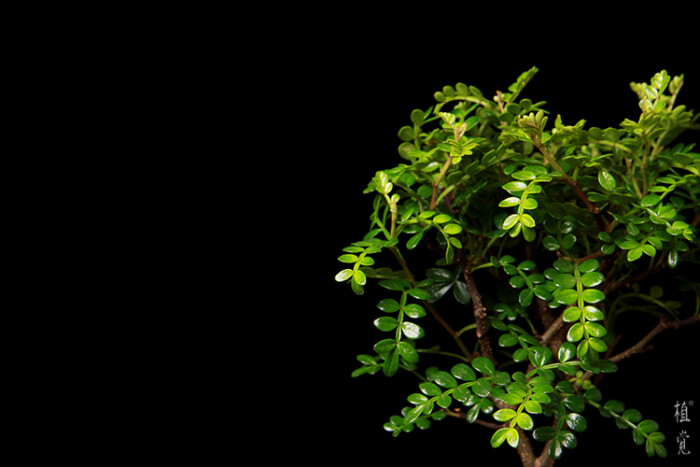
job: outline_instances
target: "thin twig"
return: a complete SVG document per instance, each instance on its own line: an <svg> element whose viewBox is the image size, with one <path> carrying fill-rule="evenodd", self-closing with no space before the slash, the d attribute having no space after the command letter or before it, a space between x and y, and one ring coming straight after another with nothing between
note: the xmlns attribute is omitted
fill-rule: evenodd
<svg viewBox="0 0 700 467"><path fill-rule="evenodd" d="M604 221L600 216L601 210L590 201L587 196L582 190L576 181L570 178L563 169L556 161L554 157L546 148L538 136L534 135L529 135L534 144L551 165L562 174L563 179L573 190L575 194L586 206L589 211L593 215L599 230L600 231L604 231L606 226Z"/></svg>
<svg viewBox="0 0 700 467"><path fill-rule="evenodd" d="M466 420L466 413L462 412L459 408L453 410L445 409L440 409L447 414L446 415L457 418ZM485 421L477 418L474 423L494 430L498 430L504 426L503 424L497 424L490 422Z"/></svg>
<svg viewBox="0 0 700 467"><path fill-rule="evenodd" d="M454 340L469 362L472 360L472 354L466 347L460 338L458 333L447 323L434 306L428 300L422 300L423 305L430 311L431 315L435 318ZM390 248L390 250L394 255L414 287L418 284L409 268L405 260L396 246Z"/></svg>
<svg viewBox="0 0 700 467"><path fill-rule="evenodd" d="M550 326L541 337L540 341L542 345L546 345L552 338L554 338L557 333L563 324L563 312Z"/></svg>
<svg viewBox="0 0 700 467"><path fill-rule="evenodd" d="M626 280L622 281L615 282L609 283L604 283L599 289L607 295L619 289L624 287L628 287L635 283L645 279L659 272L667 266L667 262L661 262L652 268L645 271L636 276Z"/></svg>
<svg viewBox="0 0 700 467"><path fill-rule="evenodd" d="M611 361L618 362L635 354L643 352L645 347L649 341L662 331L666 329L677 329L684 326L695 324L700 322L700 318L694 316L684 320L678 321L671 321L666 318L662 318L658 324L645 336L638 342L626 350L610 358Z"/></svg>

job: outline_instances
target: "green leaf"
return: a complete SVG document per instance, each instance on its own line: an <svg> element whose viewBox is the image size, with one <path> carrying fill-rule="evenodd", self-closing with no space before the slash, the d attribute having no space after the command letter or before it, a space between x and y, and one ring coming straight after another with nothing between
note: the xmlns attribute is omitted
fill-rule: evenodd
<svg viewBox="0 0 700 467"><path fill-rule="evenodd" d="M396 291L402 291L407 288L411 286L411 284L409 281L401 279L385 279L387 280L382 280L378 282L379 285L389 290Z"/></svg>
<svg viewBox="0 0 700 467"><path fill-rule="evenodd" d="M336 274L335 279L337 282L341 282L345 281L349 279L353 276L354 272L353 269L345 269Z"/></svg>
<svg viewBox="0 0 700 467"><path fill-rule="evenodd" d="M616 187L616 182L614 176L604 169L600 169L598 175L598 181L602 188L607 191L614 191Z"/></svg>
<svg viewBox="0 0 700 467"><path fill-rule="evenodd" d="M397 345L397 341L394 339L385 339L379 342L378 342L373 346L373 350L379 354L384 354L388 353L394 349Z"/></svg>
<svg viewBox="0 0 700 467"><path fill-rule="evenodd" d="M601 290L597 289L587 289L582 292L582 297L585 302L590 303L597 303L605 299L605 294Z"/></svg>
<svg viewBox="0 0 700 467"><path fill-rule="evenodd" d="M427 313L424 308L420 305L416 304L409 304L404 307L405 314L411 318L416 319L420 318L425 317Z"/></svg>
<svg viewBox="0 0 700 467"><path fill-rule="evenodd" d="M539 368L547 364L551 358L552 354L552 350L548 347L535 347L531 348L530 359L532 364Z"/></svg>
<svg viewBox="0 0 700 467"><path fill-rule="evenodd" d="M453 291L453 295L456 300L461 304L466 305L471 302L471 297L467 288L466 283L460 281L456 281L454 285Z"/></svg>
<svg viewBox="0 0 700 467"><path fill-rule="evenodd" d="M417 393L416 393L409 395L407 398L408 402L409 402L415 405L421 405L427 403L429 400L425 395Z"/></svg>
<svg viewBox="0 0 700 467"><path fill-rule="evenodd" d="M581 309L575 306L571 306L565 310L562 317L563 321L568 322L574 322L579 321L582 313Z"/></svg>
<svg viewBox="0 0 700 467"><path fill-rule="evenodd" d="M641 247L643 253L653 258L656 254L656 249L653 245L649 244L645 244Z"/></svg>
<svg viewBox="0 0 700 467"><path fill-rule="evenodd" d="M449 373L445 371L438 371L433 375L432 380L439 385L448 389L452 389L457 387L457 382L455 378Z"/></svg>
<svg viewBox="0 0 700 467"><path fill-rule="evenodd" d="M493 362L487 357L480 356L473 359L471 363L472 367L483 374L487 376L493 376L495 372L495 367Z"/></svg>
<svg viewBox="0 0 700 467"><path fill-rule="evenodd" d="M517 394L509 393L507 393L503 395L498 397L501 400L507 404L511 405L516 406L522 403L524 399L523 398L523 397Z"/></svg>
<svg viewBox="0 0 700 467"><path fill-rule="evenodd" d="M400 355L402 357L409 363L414 363L418 362L419 358L419 354L413 346L407 342L398 342L397 348Z"/></svg>
<svg viewBox="0 0 700 467"><path fill-rule="evenodd" d="M653 194L647 194L641 201L641 205L644 207L651 207L657 205L660 200L661 199L659 195Z"/></svg>
<svg viewBox="0 0 700 467"><path fill-rule="evenodd" d="M399 365L399 353L395 347L389 354L386 359L383 366L383 373L389 377L394 375L398 371Z"/></svg>
<svg viewBox="0 0 700 467"><path fill-rule="evenodd" d="M456 235L462 232L462 228L460 225L456 224L449 224L444 227L444 232L450 235Z"/></svg>
<svg viewBox="0 0 700 467"><path fill-rule="evenodd" d="M507 217L504 221L502 227L503 230L508 230L515 226L518 222L520 218L521 217L517 214L512 214Z"/></svg>
<svg viewBox="0 0 700 467"><path fill-rule="evenodd" d="M558 259L553 262L553 265L555 269L562 273L573 273L574 269L574 265L570 262L562 259ZM585 262L581 264L583 265ZM580 271L580 268L580 264L579 269ZM585 272L587 271L582 271Z"/></svg>
<svg viewBox="0 0 700 467"><path fill-rule="evenodd" d="M406 247L409 251L410 250L414 249L419 243L422 239L424 234L424 231L420 231L410 237L406 243Z"/></svg>
<svg viewBox="0 0 700 467"><path fill-rule="evenodd" d="M421 414L424 408L424 406L416 406L416 407L408 411L404 417L403 422L403 424L410 424L414 422Z"/></svg>
<svg viewBox="0 0 700 467"><path fill-rule="evenodd" d="M410 295L414 298L420 300L428 300L432 298L432 294L426 290L425 289L417 288L412 288L407 291L409 295Z"/></svg>
<svg viewBox="0 0 700 467"><path fill-rule="evenodd" d="M579 298L579 294L576 290L570 289L559 289L554 293L555 298L561 303L567 305L571 305L575 303Z"/></svg>
<svg viewBox="0 0 700 467"><path fill-rule="evenodd" d="M423 124L426 114L425 112L420 109L415 109L411 112L410 117L412 123L419 126Z"/></svg>
<svg viewBox="0 0 700 467"><path fill-rule="evenodd" d="M396 318L388 316L377 318L374 322L375 327L377 327L380 331L387 332L394 330L399 324Z"/></svg>
<svg viewBox="0 0 700 467"><path fill-rule="evenodd" d="M519 338L517 335L510 333L506 334L501 335L498 341L499 346L504 347L511 347L519 343Z"/></svg>
<svg viewBox="0 0 700 467"><path fill-rule="evenodd" d="M643 253L643 250L641 246L628 250L627 257L628 261L632 262L635 261L641 257Z"/></svg>
<svg viewBox="0 0 700 467"><path fill-rule="evenodd" d="M536 441L545 442L551 440L556 434L556 428L549 426L546 426L535 429L533 433L533 436Z"/></svg>
<svg viewBox="0 0 700 467"><path fill-rule="evenodd" d="M588 305L583 308L583 315L586 320L591 321L598 321L603 320L604 316L601 310L593 306Z"/></svg>
<svg viewBox="0 0 700 467"><path fill-rule="evenodd" d="M649 434L653 432L658 431L659 427L658 423L653 420L643 420L643 421L639 423L638 428L640 430L645 434Z"/></svg>
<svg viewBox="0 0 700 467"><path fill-rule="evenodd" d="M603 341L594 337L595 338L592 338L588 339L588 343L591 348L597 352L605 352L607 349L607 344Z"/></svg>
<svg viewBox="0 0 700 467"><path fill-rule="evenodd" d="M578 271L582 273L587 273L598 269L600 264L599 263L596 259L590 259L585 261L578 265Z"/></svg>
<svg viewBox="0 0 700 467"><path fill-rule="evenodd" d="M483 397L487 397L491 392L492 385L490 381L486 378L481 378L476 381L472 387L472 391L478 396Z"/></svg>
<svg viewBox="0 0 700 467"><path fill-rule="evenodd" d="M401 325L401 330L405 336L411 339L417 339L423 337L424 333L423 329L419 326L411 322L404 321Z"/></svg>
<svg viewBox="0 0 700 467"><path fill-rule="evenodd" d="M586 322L584 326L586 330L591 336L596 337L603 337L607 332L605 327L600 324L593 322Z"/></svg>
<svg viewBox="0 0 700 467"><path fill-rule="evenodd" d="M452 400L451 396L447 394L442 394L436 401L437 405L443 408L449 408L452 402Z"/></svg>
<svg viewBox="0 0 700 467"><path fill-rule="evenodd" d="M519 441L519 434L515 428L510 428L507 433L506 436L507 441L509 445L513 448L517 448Z"/></svg>
<svg viewBox="0 0 700 467"><path fill-rule="evenodd" d="M582 339L584 329L582 323L575 323L569 330L567 334L567 340L570 342L577 342Z"/></svg>
<svg viewBox="0 0 700 467"><path fill-rule="evenodd" d="M534 228L536 224L534 219L531 215L527 214L522 214L520 217L520 222L521 222L523 226L530 228Z"/></svg>
<svg viewBox="0 0 700 467"><path fill-rule="evenodd" d="M516 197L510 197L503 200L499 203L499 207L505 208L509 207L513 207L519 205L520 203L520 198Z"/></svg>
<svg viewBox="0 0 700 467"><path fill-rule="evenodd" d="M476 375L470 366L464 363L459 363L452 367L451 372L454 377L463 381L467 381L467 382L476 380Z"/></svg>
<svg viewBox="0 0 700 467"><path fill-rule="evenodd" d="M570 360L574 357L576 351L576 347L573 343L569 342L563 342L558 352L558 357L559 361L563 363Z"/></svg>
<svg viewBox="0 0 700 467"><path fill-rule="evenodd" d="M504 422L513 419L517 415L516 411L511 409L505 408L506 409L501 409L497 411L493 414L493 418L498 421Z"/></svg>
<svg viewBox="0 0 700 467"><path fill-rule="evenodd" d="M399 130L398 134L399 138L403 141L410 141L414 139L415 137L415 133L412 127L408 126L404 126Z"/></svg>
<svg viewBox="0 0 700 467"><path fill-rule="evenodd" d="M383 299L376 305L379 309L387 313L392 313L398 311L400 308L400 304L396 300L392 299Z"/></svg>
<svg viewBox="0 0 700 467"><path fill-rule="evenodd" d="M442 224L448 222L453 219L448 215L444 214L440 214L436 216L431 220L435 223L440 224Z"/></svg>
<svg viewBox="0 0 700 467"><path fill-rule="evenodd" d="M528 198L522 201L522 208L524 209L531 210L535 209L539 206L537 201L533 198Z"/></svg>
<svg viewBox="0 0 700 467"><path fill-rule="evenodd" d="M539 414L543 412L543 408L539 402L532 400L530 400L525 403L525 409L528 413L535 414Z"/></svg>
<svg viewBox="0 0 700 467"><path fill-rule="evenodd" d="M603 407L609 411L617 413L621 413L625 410L624 405L625 404L618 400L611 400L607 402L606 402Z"/></svg>
<svg viewBox="0 0 700 467"><path fill-rule="evenodd" d="M553 236L549 235L548 235L543 238L543 244L546 249L550 251L557 251L560 247L559 243L558 242Z"/></svg>
<svg viewBox="0 0 700 467"><path fill-rule="evenodd" d="M638 423L642 420L642 416L640 412L638 410L634 409L628 409L622 414L622 418L632 423Z"/></svg>
<svg viewBox="0 0 700 467"><path fill-rule="evenodd" d="M569 449L575 448L577 444L577 440L574 434L566 431L562 431L557 434L555 438L557 438L560 443L565 447Z"/></svg>
<svg viewBox="0 0 700 467"><path fill-rule="evenodd" d="M558 286L567 289L571 289L576 285L576 281L575 277L571 274L557 274L553 276L553 282Z"/></svg>
<svg viewBox="0 0 700 467"><path fill-rule="evenodd" d="M516 422L519 427L524 430L532 430L534 427L534 422L529 414L522 412L517 417Z"/></svg>
<svg viewBox="0 0 700 467"><path fill-rule="evenodd" d="M523 191L527 188L527 184L521 181L514 181L506 183L502 187L503 189L511 194L513 194L518 193Z"/></svg>
<svg viewBox="0 0 700 467"><path fill-rule="evenodd" d="M442 394L442 390L435 384L431 382L424 382L419 385L420 390L426 395L431 397L438 396Z"/></svg>
<svg viewBox="0 0 700 467"><path fill-rule="evenodd" d="M490 443L493 448L498 448L506 441L510 428L502 428L496 431L492 436Z"/></svg>
<svg viewBox="0 0 700 467"><path fill-rule="evenodd" d="M535 292L531 289L528 288L521 291L518 298L519 300L520 305L525 308L529 306L532 302L534 293Z"/></svg>
<svg viewBox="0 0 700 467"><path fill-rule="evenodd" d="M583 340L578 344L577 349L577 357L582 360L583 360L587 353L588 353L589 347L589 343L587 339Z"/></svg>
<svg viewBox="0 0 700 467"><path fill-rule="evenodd" d="M605 278L603 274L599 272L589 272L584 274L581 278L582 284L586 287L594 287L602 283Z"/></svg>
<svg viewBox="0 0 700 467"><path fill-rule="evenodd" d="M352 254L345 254L338 257L338 261L345 263L353 263L357 262L359 258L356 255Z"/></svg>
<svg viewBox="0 0 700 467"><path fill-rule="evenodd" d="M359 269L355 271L354 272L352 278L353 281L358 284L362 286L366 284L366 277L364 273L360 270Z"/></svg>

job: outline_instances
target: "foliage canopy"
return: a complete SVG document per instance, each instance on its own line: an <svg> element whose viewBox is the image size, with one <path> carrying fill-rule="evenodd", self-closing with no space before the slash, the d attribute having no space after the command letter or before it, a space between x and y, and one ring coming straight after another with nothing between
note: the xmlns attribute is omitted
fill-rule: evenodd
<svg viewBox="0 0 700 467"><path fill-rule="evenodd" d="M390 377L403 370L416 374L418 383L400 414L391 417L383 427L396 436L452 415L493 429L491 445L516 447L524 465L535 465L530 439L546 442L541 458L559 459L566 450L575 448L588 423L583 413L591 407L622 429L632 429L634 443L644 445L647 455L665 457L664 437L653 420L615 400L605 400L592 376L618 371L618 362L642 350L646 341L615 353L616 317L627 310L655 314L661 319L648 338L663 330L698 322L700 303L700 283L682 277L677 287L695 295L689 311L658 285L642 290L643 280L684 263L698 263L697 225L700 221L700 156L691 144L673 143L684 130L697 129L698 115L676 102L684 77L657 72L648 83L631 83L642 111L636 120L624 119L617 128L586 128L583 120L567 125L559 114L552 119L543 103L520 96L538 70L533 68L522 73L512 85L489 100L478 88L461 83L436 91L432 108L412 110L409 123L398 130L400 164L377 172L363 192L374 197L368 234L344 248L338 259L344 265L334 278L361 295L372 280L387 293L379 303L374 325L383 336L371 350L356 357L361 364L352 376L381 373ZM445 329L447 340L443 347L422 348L424 329L420 322L430 316ZM462 307L469 320L461 330L451 327L438 310L447 301ZM434 253L433 264L416 271L407 263L407 251ZM421 366L422 354L444 355L446 367Z"/></svg>

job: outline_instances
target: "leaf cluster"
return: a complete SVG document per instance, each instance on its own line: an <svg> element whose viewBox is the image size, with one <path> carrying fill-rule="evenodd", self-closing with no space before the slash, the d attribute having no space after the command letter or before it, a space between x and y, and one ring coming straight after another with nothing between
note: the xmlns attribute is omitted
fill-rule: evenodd
<svg viewBox="0 0 700 467"><path fill-rule="evenodd" d="M487 416L499 424L491 436L491 446L519 447L522 435L547 443L547 455L556 459L577 446L580 434L588 428L584 410L592 406L604 417L614 418L620 429L632 428L634 443L644 444L648 455L666 456L663 437L654 421L644 420L636 409L625 410L618 401L603 401L590 376L617 372L617 360L608 358L615 343L615 316L624 311L646 312L678 320L681 306L672 293L656 285L647 291L639 283L659 272L698 262L697 226L700 221L700 155L693 144L674 144L674 139L684 131L697 128L697 114L676 102L684 76L671 77L662 70L647 83L631 83L631 89L638 95L641 114L637 120L625 119L615 128L586 127L585 120L567 126L560 115L551 119L543 103L520 97L538 69L531 68L491 100L474 86L458 83L436 92L434 106L410 112L410 123L398 129L400 164L376 172L363 192L373 198L367 235L345 248L338 259L345 267L334 277L360 295L372 279L388 295L377 304L378 315L373 322L380 336L371 353L360 354L354 376L380 373L390 377L404 369L422 380L402 411L383 426L395 436L460 413L471 425ZM446 346L419 347L425 331L419 320L434 317L450 336ZM468 324L456 332L437 309L443 306L457 308ZM422 352L460 360L441 369L437 366L421 367ZM430 254L430 266L415 270L407 254ZM696 294L695 318L700 310L700 287L691 281L677 283ZM393 257L393 267L378 262Z"/></svg>

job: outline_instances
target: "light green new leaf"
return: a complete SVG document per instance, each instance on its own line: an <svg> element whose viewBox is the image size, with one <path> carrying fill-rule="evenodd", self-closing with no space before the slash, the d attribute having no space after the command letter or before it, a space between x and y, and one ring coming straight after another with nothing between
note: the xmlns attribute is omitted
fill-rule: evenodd
<svg viewBox="0 0 700 467"><path fill-rule="evenodd" d="M616 187L616 182L614 176L604 169L600 169L598 175L598 181L601 187L607 191L614 191Z"/></svg>
<svg viewBox="0 0 700 467"><path fill-rule="evenodd" d="M534 423L531 417L531 416L526 413L522 412L524 413L520 413L517 417L516 422L519 427L524 430L532 430L534 426Z"/></svg>
<svg viewBox="0 0 700 467"><path fill-rule="evenodd" d="M499 207L505 208L509 207L513 207L519 205L520 203L520 198L516 197L510 197L503 200L499 203Z"/></svg>
<svg viewBox="0 0 700 467"><path fill-rule="evenodd" d="M497 411L493 414L493 418L498 421L502 422L510 420L516 417L517 413L516 411L511 409L505 408L506 409L501 409Z"/></svg>

